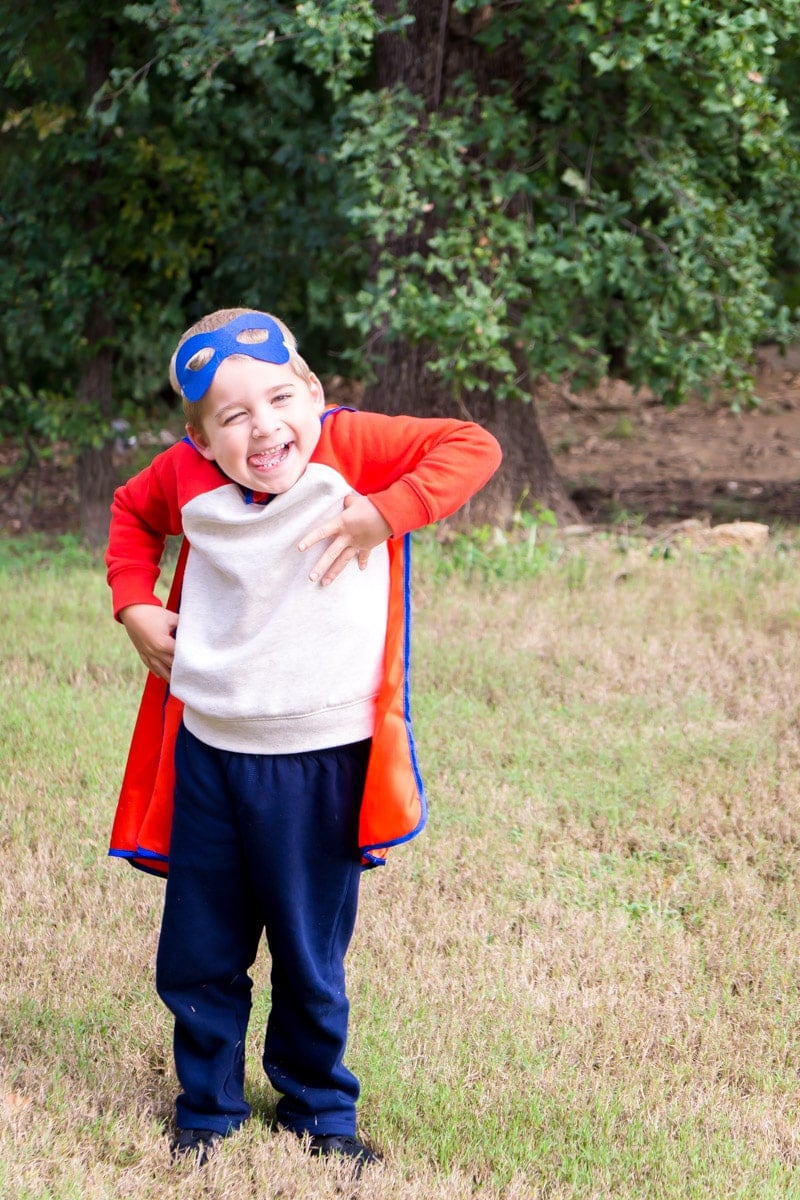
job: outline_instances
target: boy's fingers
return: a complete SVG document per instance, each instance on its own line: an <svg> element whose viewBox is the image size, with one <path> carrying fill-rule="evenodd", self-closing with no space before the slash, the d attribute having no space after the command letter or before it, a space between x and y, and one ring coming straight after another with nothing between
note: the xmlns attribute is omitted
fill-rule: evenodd
<svg viewBox="0 0 800 1200"><path fill-rule="evenodd" d="M342 532L341 523L336 523L319 527L306 535L298 545L298 550L303 551L307 549L321 541L337 536Z"/></svg>
<svg viewBox="0 0 800 1200"><path fill-rule="evenodd" d="M323 586L333 581L357 554L357 550L346 541L338 539L325 552L309 574L309 580L314 583L321 579Z"/></svg>
<svg viewBox="0 0 800 1200"><path fill-rule="evenodd" d="M170 676L170 666L159 658L142 653L140 657L144 664L152 673L161 678L168 681Z"/></svg>
<svg viewBox="0 0 800 1200"><path fill-rule="evenodd" d="M340 555L330 568L325 571L322 580L322 586L326 586L339 576L344 569L356 556L355 550L349 550Z"/></svg>
<svg viewBox="0 0 800 1200"><path fill-rule="evenodd" d="M321 541L342 536L347 533L347 527L343 515L323 526L318 527L303 538L297 547L302 552ZM357 493L351 492L346 495L343 500L343 513L359 498Z"/></svg>

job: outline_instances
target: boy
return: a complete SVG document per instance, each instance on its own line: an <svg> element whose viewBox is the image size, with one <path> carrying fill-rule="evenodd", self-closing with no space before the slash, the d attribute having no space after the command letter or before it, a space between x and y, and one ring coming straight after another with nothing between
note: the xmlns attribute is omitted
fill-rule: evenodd
<svg viewBox="0 0 800 1200"><path fill-rule="evenodd" d="M408 713L408 572L405 534L456 510L489 479L501 459L496 441L476 425L325 408L322 386L297 353L295 340L283 323L264 313L234 308L211 314L186 332L173 355L169 377L183 400L187 436L115 493L106 561L115 611L149 670L109 851L168 876L156 971L157 991L175 1017L174 1052L179 1083L173 1155L192 1155L198 1165L251 1115L244 1094L244 1047L251 1002L249 972L264 930L272 959L272 996L262 1065L278 1094L277 1123L308 1140L311 1153L347 1157L357 1171L378 1156L356 1137L357 1080L344 1065L348 1012L343 963L355 922L360 872L421 829L426 815ZM186 535L166 609L153 592L166 535Z"/></svg>

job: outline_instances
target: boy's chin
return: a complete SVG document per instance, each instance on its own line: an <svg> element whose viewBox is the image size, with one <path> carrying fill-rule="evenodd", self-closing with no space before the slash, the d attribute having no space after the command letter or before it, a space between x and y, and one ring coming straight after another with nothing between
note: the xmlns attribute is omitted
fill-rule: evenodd
<svg viewBox="0 0 800 1200"><path fill-rule="evenodd" d="M257 474L251 473L245 478L235 479L242 487L250 491L271 495L280 495L290 490L299 480L305 471L305 467L299 473L287 475L287 473L278 471L271 473Z"/></svg>

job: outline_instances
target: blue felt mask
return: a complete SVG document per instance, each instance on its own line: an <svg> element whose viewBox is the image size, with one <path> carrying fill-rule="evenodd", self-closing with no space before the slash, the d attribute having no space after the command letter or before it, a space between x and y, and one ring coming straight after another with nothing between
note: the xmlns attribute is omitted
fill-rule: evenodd
<svg viewBox="0 0 800 1200"><path fill-rule="evenodd" d="M235 318L217 330L193 335L180 346L175 359L175 374L183 395L191 402L198 402L209 389L219 366L224 359L232 355L242 355L278 365L288 362L291 354L284 342L282 333L276 322L266 314L248 313ZM243 343L238 337L244 330L266 330L267 335L264 341L256 343ZM213 355L205 365L197 369L190 369L187 365L194 355L205 349L212 349Z"/></svg>

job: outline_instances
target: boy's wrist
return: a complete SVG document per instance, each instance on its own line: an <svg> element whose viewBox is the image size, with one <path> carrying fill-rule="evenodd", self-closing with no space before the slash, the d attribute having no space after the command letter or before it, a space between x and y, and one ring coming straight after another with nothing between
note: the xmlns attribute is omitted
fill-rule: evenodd
<svg viewBox="0 0 800 1200"><path fill-rule="evenodd" d="M130 611L136 608L151 607L163 608L163 605L157 597L149 597L145 599L135 599L115 600L114 609L115 618L124 625L126 624L126 613L130 616Z"/></svg>

